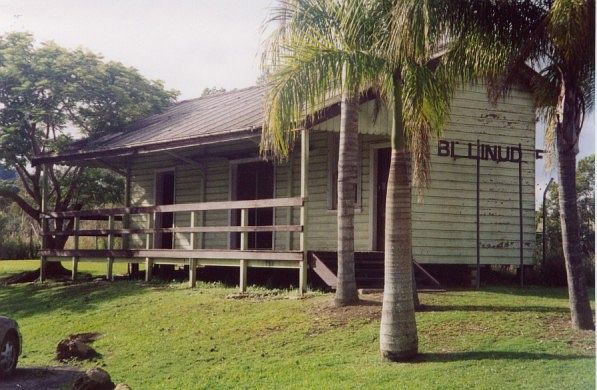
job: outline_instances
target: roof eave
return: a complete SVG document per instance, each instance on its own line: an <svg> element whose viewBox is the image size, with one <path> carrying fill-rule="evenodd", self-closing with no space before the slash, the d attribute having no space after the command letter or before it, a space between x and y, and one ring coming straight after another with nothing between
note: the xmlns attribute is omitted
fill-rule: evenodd
<svg viewBox="0 0 597 390"><path fill-rule="evenodd" d="M125 157L133 155L187 148L190 147L220 143L242 139L248 139L253 138L259 134L261 127L228 132L223 134L219 134L190 138L140 145L134 145L110 149L105 149L86 151L82 151L33 157L31 165L36 166L42 164L57 164L74 165L78 162L97 160L109 157Z"/></svg>

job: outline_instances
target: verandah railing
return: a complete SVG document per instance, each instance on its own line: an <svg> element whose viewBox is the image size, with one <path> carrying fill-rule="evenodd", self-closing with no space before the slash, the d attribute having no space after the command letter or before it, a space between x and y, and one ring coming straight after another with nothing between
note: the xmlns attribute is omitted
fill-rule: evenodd
<svg viewBox="0 0 597 390"><path fill-rule="evenodd" d="M42 272L40 277L43 281L43 269L46 261L61 261L65 258L72 258L73 278L76 278L78 263L83 258L105 259L107 263L107 276L110 281L113 277L112 267L116 258L132 263L145 261L146 280L151 280L151 270L154 263L173 262L189 262L189 284L195 287L197 267L201 265L238 265L240 269L239 287L242 292L246 291L248 266L298 268L300 271L299 280L305 280L306 267L304 263L306 259L303 246L304 238L304 227L302 223L290 225L276 225L274 220L272 225L264 226L249 225L249 210L263 208L301 208L301 214L304 213L304 199L300 197L267 199L174 204L169 205L131 207L43 213L43 233L45 237L53 237L64 236L73 237L73 249L56 250L43 245L41 250L42 262ZM248 234L259 232L284 232L300 234L301 249L297 251L287 250L249 250ZM195 235L206 233L240 233L240 249L220 249L196 248ZM197 213L217 210L240 210L240 225L208 226L197 226ZM189 249L155 249L156 235L163 233L189 233ZM172 213L175 222L175 215L181 213L190 213L190 226L156 227L158 216L165 213ZM80 249L80 237L107 237L107 249ZM81 221L87 219L98 220L107 220L107 229L81 229ZM132 215L145 215L149 226L141 228L130 228ZM72 230L53 230L51 220L72 220ZM145 248L131 248L131 239L132 235L145 235ZM115 237L122 237L122 249L115 249ZM121 222L122 228L115 227L117 221Z"/></svg>

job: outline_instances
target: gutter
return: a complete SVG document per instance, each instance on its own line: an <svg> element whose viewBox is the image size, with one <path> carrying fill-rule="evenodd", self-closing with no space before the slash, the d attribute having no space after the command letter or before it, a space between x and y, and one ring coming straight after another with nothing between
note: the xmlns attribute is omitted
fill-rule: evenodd
<svg viewBox="0 0 597 390"><path fill-rule="evenodd" d="M35 156L31 162L33 166L50 163L55 164L76 162L92 160L109 157L125 157L140 154L178 149L186 148L196 146L213 144L245 139L256 138L255 131L261 129L260 127L239 131L234 131L223 134L190 138L180 139L157 143L134 146L127 146L111 149L103 149L88 151L79 151L67 153Z"/></svg>

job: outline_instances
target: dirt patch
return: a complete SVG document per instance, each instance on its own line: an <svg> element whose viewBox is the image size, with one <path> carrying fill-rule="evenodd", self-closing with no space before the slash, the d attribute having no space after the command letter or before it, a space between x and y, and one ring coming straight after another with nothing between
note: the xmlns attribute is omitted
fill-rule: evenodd
<svg viewBox="0 0 597 390"><path fill-rule="evenodd" d="M275 294L251 293L232 293L234 294L229 294L224 298L231 300L255 300L259 301L266 300L280 299L284 299L284 297Z"/></svg>
<svg viewBox="0 0 597 390"><path fill-rule="evenodd" d="M350 306L336 307L332 301L326 301L313 306L311 310L311 316L313 319L313 324L306 335L314 335L321 334L339 327L347 326L350 322L357 321L361 323L369 323L380 318L381 314L381 295L377 294L367 295L367 299L361 299L358 304Z"/></svg>
<svg viewBox="0 0 597 390"><path fill-rule="evenodd" d="M225 299L234 300L264 301L276 300L299 299L305 299L311 296L307 294L301 297L297 297L289 295L287 291L280 291L272 290L274 291L257 292L235 293L226 295Z"/></svg>
<svg viewBox="0 0 597 390"><path fill-rule="evenodd" d="M65 362L72 359L83 360L87 360L100 357L102 356L90 346L88 345L101 338L102 334L95 332L90 333L84 333L72 335L58 343L56 350L56 358L58 361Z"/></svg>
<svg viewBox="0 0 597 390"><path fill-rule="evenodd" d="M569 315L546 315L541 317L541 322L544 324L543 331L539 336L540 339L545 340L562 340L579 352L588 356L595 356L595 332L588 330L576 330L572 328L572 324Z"/></svg>
<svg viewBox="0 0 597 390"><path fill-rule="evenodd" d="M28 390L50 389L48 390L69 388L72 383L85 374L74 367L64 366L58 367L37 367L17 368L13 376L0 384L0 390L11 390L13 389Z"/></svg>

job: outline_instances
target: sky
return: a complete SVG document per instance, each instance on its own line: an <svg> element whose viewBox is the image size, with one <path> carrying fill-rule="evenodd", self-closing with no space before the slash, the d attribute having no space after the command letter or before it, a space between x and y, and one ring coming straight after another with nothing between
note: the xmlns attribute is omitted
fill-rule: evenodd
<svg viewBox="0 0 597 390"><path fill-rule="evenodd" d="M136 68L147 78L164 80L166 88L180 90L180 100L198 97L205 87L241 88L253 85L259 74L259 50L263 37L260 31L267 16L267 9L275 0L75 0L34 1L30 0L0 0L0 33L15 31L27 31L33 33L38 42L52 40L65 47L71 48L84 47L103 55L106 60L114 60ZM595 117L592 113L587 119L581 135L579 159L595 151ZM550 172L545 170L542 160L538 160L536 172L536 199L540 199L544 187L550 176L555 176L555 169ZM536 146L543 149L542 128L538 125Z"/></svg>
<svg viewBox="0 0 597 390"><path fill-rule="evenodd" d="M84 47L103 55L105 59L118 61L136 68L147 78L163 80L168 88L179 90L181 100L199 96L205 87L219 86L228 89L247 87L255 83L259 73L258 55L261 39L260 29L266 17L271 0L171 0L167 1L159 0L54 0L50 1L12 0L0 0L0 33L17 30L32 32L38 42L52 40L61 45L70 48Z"/></svg>

